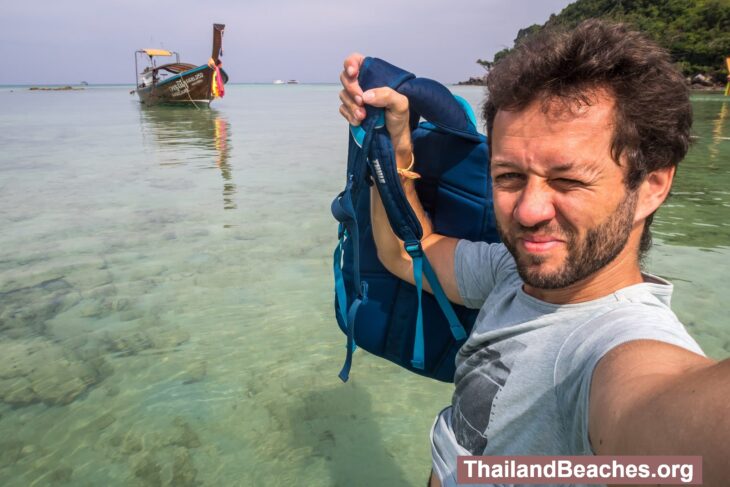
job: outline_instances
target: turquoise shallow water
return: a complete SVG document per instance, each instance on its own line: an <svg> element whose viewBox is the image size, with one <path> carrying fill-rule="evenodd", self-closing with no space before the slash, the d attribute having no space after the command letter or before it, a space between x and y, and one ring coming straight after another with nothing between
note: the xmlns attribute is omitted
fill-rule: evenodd
<svg viewBox="0 0 730 487"><path fill-rule="evenodd" d="M411 375L359 351L350 383L342 385L337 377L345 346L332 314L331 256L336 230L328 205L343 184L347 131L338 114L337 86L232 86L212 110L141 109L126 87L97 87L75 92L31 92L20 87L0 89L0 229L0 485L423 485L429 469L428 431L435 414L450 401L451 387ZM674 309L708 353L717 359L730 356L730 330L723 304L728 288L723 271L730 253L730 102L712 94L694 97L696 142L678 174L673 197L656 217L656 246L648 261L649 270L675 282ZM454 88L477 108L482 97L480 88Z"/></svg>

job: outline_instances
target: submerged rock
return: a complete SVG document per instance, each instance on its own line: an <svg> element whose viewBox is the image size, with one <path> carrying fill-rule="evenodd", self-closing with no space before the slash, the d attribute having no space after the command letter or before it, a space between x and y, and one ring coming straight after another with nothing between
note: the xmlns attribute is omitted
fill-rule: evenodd
<svg viewBox="0 0 730 487"><path fill-rule="evenodd" d="M21 341L12 340L8 341L0 342L0 380L5 379L12 379L18 377L24 377L28 375L33 371L34 367L32 360L28 360L28 355L33 354L33 348L30 343Z"/></svg>
<svg viewBox="0 0 730 487"><path fill-rule="evenodd" d="M46 334L46 323L60 313L80 302L81 297L64 278L56 277L30 286L20 287L0 293L0 300L3 304L0 308L0 334L10 338L23 338Z"/></svg>
<svg viewBox="0 0 730 487"><path fill-rule="evenodd" d="M32 388L40 400L49 405L62 405L69 404L89 386L97 382L96 371L84 363L67 361L56 367L49 363L38 369L38 373L32 375Z"/></svg>
<svg viewBox="0 0 730 487"><path fill-rule="evenodd" d="M147 334L141 331L124 334L120 334L106 333L102 341L105 347L108 352L117 353L121 355L135 355L142 351L153 347L153 343L147 335Z"/></svg>
<svg viewBox="0 0 730 487"><path fill-rule="evenodd" d="M21 271L15 277L0 283L0 296L7 297L19 293L34 289L45 288L59 281L64 281L64 275L56 270L37 270L33 269L25 273Z"/></svg>
<svg viewBox="0 0 730 487"><path fill-rule="evenodd" d="M31 404L37 401L38 395L33 389L30 382L24 377L13 379L0 380L0 399L7 404L14 406L22 406Z"/></svg>
<svg viewBox="0 0 730 487"><path fill-rule="evenodd" d="M121 443L121 449L123 453L127 455L139 452L143 450L143 442L142 437L135 432L129 431L124 437Z"/></svg>
<svg viewBox="0 0 730 487"><path fill-rule="evenodd" d="M173 329L167 329L156 327L149 330L138 330L122 332L107 332L102 339L102 343L106 351L120 354L121 355L134 355L148 349L167 349L176 347L188 341L190 337L186 331L177 328Z"/></svg>
<svg viewBox="0 0 730 487"><path fill-rule="evenodd" d="M190 425L183 418L178 416L173 421L175 428L168 444L183 447L187 449L196 448L201 446L200 440L197 434Z"/></svg>
<svg viewBox="0 0 730 487"><path fill-rule="evenodd" d="M120 392L120 388L116 385L110 385L106 387L106 396L109 397L113 397L117 396Z"/></svg>
<svg viewBox="0 0 730 487"><path fill-rule="evenodd" d="M177 328L170 329L158 328L147 331L147 333L150 339L153 343L155 348L165 349L166 348L173 348L181 345L185 343L191 338L187 331Z"/></svg>
<svg viewBox="0 0 730 487"><path fill-rule="evenodd" d="M179 447L175 449L173 456L172 477L171 486L190 487L197 485L196 478L198 473L193 464L191 453L185 448Z"/></svg>
<svg viewBox="0 0 730 487"><path fill-rule="evenodd" d="M97 434L108 427L116 421L116 416L111 413L105 413L87 423L78 429L85 434L89 435L93 435Z"/></svg>
<svg viewBox="0 0 730 487"><path fill-rule="evenodd" d="M24 444L20 441L16 439L7 439L9 440L0 441L0 468L12 465L18 461L23 455Z"/></svg>
<svg viewBox="0 0 730 487"><path fill-rule="evenodd" d="M64 405L70 403L91 386L97 383L110 373L105 361L99 357L89 360L85 360L74 352L60 345L41 338L30 340L18 340L0 341L0 401L16 407L42 402L48 405Z"/></svg>
<svg viewBox="0 0 730 487"><path fill-rule="evenodd" d="M78 307L78 312L79 316L85 318L98 318L109 312L101 302L97 301L87 301Z"/></svg>
<svg viewBox="0 0 730 487"><path fill-rule="evenodd" d="M161 467L150 455L142 454L133 460L131 466L135 476L141 483L144 486L154 487L162 485Z"/></svg>
<svg viewBox="0 0 730 487"><path fill-rule="evenodd" d="M85 293L92 291L100 287L108 285L114 281L112 274L100 264L98 265L92 265L84 264L84 265L72 270L70 274L67 278L70 283L75 287Z"/></svg>
<svg viewBox="0 0 730 487"><path fill-rule="evenodd" d="M108 283L110 284L103 284L96 287L88 288L83 291L84 297L95 299L104 298L116 295L118 291L114 284Z"/></svg>
<svg viewBox="0 0 730 487"><path fill-rule="evenodd" d="M157 428L153 425L115 432L107 443L113 450L112 457L118 460L126 459L128 463L136 485L182 487L195 486L201 484L197 480L198 472L193 463L193 450L202 446L198 436L186 420L180 416L174 418L171 425Z"/></svg>
<svg viewBox="0 0 730 487"><path fill-rule="evenodd" d="M198 360L200 361L193 362L186 370L183 380L183 384L190 384L202 381L206 377L207 373L207 361L203 360Z"/></svg>
<svg viewBox="0 0 730 487"><path fill-rule="evenodd" d="M49 475L49 479L51 480L53 485L60 483L65 483L70 481L72 477L73 472L73 468L67 466L63 466L56 469Z"/></svg>

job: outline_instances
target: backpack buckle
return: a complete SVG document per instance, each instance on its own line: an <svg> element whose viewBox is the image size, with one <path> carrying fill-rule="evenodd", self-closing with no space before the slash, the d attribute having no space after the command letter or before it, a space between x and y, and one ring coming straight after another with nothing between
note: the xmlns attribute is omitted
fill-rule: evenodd
<svg viewBox="0 0 730 487"><path fill-rule="evenodd" d="M420 241L408 241L404 243L404 247L406 251L412 258L423 257L424 253Z"/></svg>

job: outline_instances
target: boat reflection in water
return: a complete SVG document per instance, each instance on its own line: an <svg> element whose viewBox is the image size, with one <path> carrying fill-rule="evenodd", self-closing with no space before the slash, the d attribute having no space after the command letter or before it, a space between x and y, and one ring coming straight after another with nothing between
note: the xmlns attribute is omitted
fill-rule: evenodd
<svg viewBox="0 0 730 487"><path fill-rule="evenodd" d="M150 147L156 152L161 165L193 164L203 168L217 167L220 171L223 181L223 209L233 209L237 207L234 197L236 192L236 185L233 181L230 159L230 123L221 113L214 109L197 109L187 106L140 106L142 131L146 146Z"/></svg>
<svg viewBox="0 0 730 487"><path fill-rule="evenodd" d="M728 140L728 138L723 136L723 130L724 122L730 115L730 110L728 110L728 102L723 101L721 108L717 116L713 122L712 138L712 142L709 148L709 158L712 163L717 162L720 156L719 146L721 142ZM730 58L728 58L728 67L730 67ZM730 87L730 81L728 81L728 87Z"/></svg>

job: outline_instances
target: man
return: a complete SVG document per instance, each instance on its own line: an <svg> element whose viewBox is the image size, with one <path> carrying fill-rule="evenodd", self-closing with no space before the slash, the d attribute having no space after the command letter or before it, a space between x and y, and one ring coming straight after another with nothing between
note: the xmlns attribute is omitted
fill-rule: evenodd
<svg viewBox="0 0 730 487"><path fill-rule="evenodd" d="M404 190L424 229L422 245L451 301L481 310L471 335L458 354L452 405L438 414L432 432L433 469L430 485L455 485L457 455L589 455L593 454L702 455L705 485L727 485L730 426L730 360L717 363L706 358L670 309L671 284L641 271L640 261L652 243L649 228L653 215L669 193L677 165L688 151L691 114L687 87L664 50L624 26L591 19L569 32L548 31L528 39L492 69L487 80L488 97L484 110L490 144L495 213L503 244L472 243L435 234L417 197L412 179L403 178ZM385 87L363 93L356 81L362 56L354 53L344 62L340 113L356 126L364 117L363 103L384 108L399 167L407 168L412 160L407 98ZM380 198L372 197L372 221L379 258L390 272L412 283L412 262L389 227Z"/></svg>

